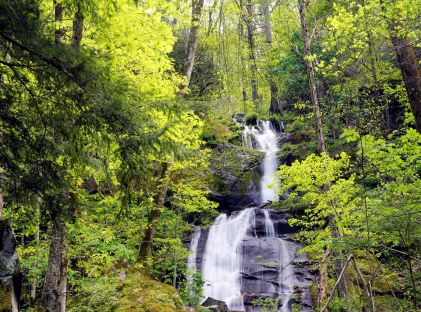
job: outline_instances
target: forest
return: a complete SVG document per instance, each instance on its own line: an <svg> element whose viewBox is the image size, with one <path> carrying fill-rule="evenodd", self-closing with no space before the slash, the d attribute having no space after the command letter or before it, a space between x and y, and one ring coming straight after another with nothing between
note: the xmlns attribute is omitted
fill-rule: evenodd
<svg viewBox="0 0 421 312"><path fill-rule="evenodd" d="M421 0L0 0L0 312L38 311L59 312L295 312L316 311L421 312Z"/></svg>

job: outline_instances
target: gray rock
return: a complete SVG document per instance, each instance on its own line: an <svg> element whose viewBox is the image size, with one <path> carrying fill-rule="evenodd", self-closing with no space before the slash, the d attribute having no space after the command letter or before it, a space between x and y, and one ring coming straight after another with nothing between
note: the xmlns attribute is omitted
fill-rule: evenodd
<svg viewBox="0 0 421 312"><path fill-rule="evenodd" d="M17 312L19 308L20 295L22 282L22 277L21 268L18 259L18 255L16 249L16 243L12 228L8 220L0 219L0 298L6 299L1 308L11 311Z"/></svg>
<svg viewBox="0 0 421 312"><path fill-rule="evenodd" d="M12 276L20 270L18 262L18 256L16 250L16 242L13 233L13 231L8 221L9 220L0 220L0 278Z"/></svg>
<svg viewBox="0 0 421 312"><path fill-rule="evenodd" d="M230 312L226 303L222 301L217 300L210 297L208 297L202 304L203 307L207 307L210 311L215 312Z"/></svg>

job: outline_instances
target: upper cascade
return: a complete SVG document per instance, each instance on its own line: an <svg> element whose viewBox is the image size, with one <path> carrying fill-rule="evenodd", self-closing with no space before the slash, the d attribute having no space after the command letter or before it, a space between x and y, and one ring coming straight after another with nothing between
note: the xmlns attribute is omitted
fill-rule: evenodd
<svg viewBox="0 0 421 312"><path fill-rule="evenodd" d="M243 140L244 144L247 148L259 150L265 153L263 164L263 173L260 185L261 190L260 205L270 202L277 201L279 197L278 197L277 192L278 186L276 182L276 173L278 166L277 152L279 151L279 145L276 131L270 121L263 121L259 120L256 126L244 126L243 135Z"/></svg>

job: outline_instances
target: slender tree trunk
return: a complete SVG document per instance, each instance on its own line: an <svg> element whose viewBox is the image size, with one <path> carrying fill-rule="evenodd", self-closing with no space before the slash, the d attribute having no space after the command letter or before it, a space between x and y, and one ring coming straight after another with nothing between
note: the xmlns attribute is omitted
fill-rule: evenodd
<svg viewBox="0 0 421 312"><path fill-rule="evenodd" d="M271 48L273 39L272 36L272 32L270 16L269 0L261 0L262 11L264 18L264 24L266 44ZM278 114L282 113L282 108L280 105L278 98L278 89L275 83L273 82L272 77L269 76L270 84L270 90L271 96L269 113L274 114Z"/></svg>
<svg viewBox="0 0 421 312"><path fill-rule="evenodd" d="M257 76L257 66L255 53L254 30L253 16L254 10L253 5L251 0L248 0L245 6L247 14L244 19L247 31L247 38L249 53L249 59L251 72L250 73L250 79L252 94L252 100L256 111L260 111L259 98ZM242 6L242 0L239 5Z"/></svg>
<svg viewBox="0 0 421 312"><path fill-rule="evenodd" d="M242 16L240 16L239 21L239 41L238 50L239 58L239 62L241 65L241 79L242 95L244 106L244 113L246 110L246 103L248 99L247 93L246 82L246 68L243 56L243 46L242 44L245 37L245 33L244 29L243 20ZM240 0L240 6L242 9L242 0Z"/></svg>
<svg viewBox="0 0 421 312"><path fill-rule="evenodd" d="M264 18L264 25L266 43L269 45L271 45L273 40L272 35L271 23L270 16L269 0L261 0L262 11Z"/></svg>
<svg viewBox="0 0 421 312"><path fill-rule="evenodd" d="M270 86L271 98L271 103L269 113L274 114L282 114L283 110L278 98L278 89L275 83L273 82L272 81Z"/></svg>
<svg viewBox="0 0 421 312"><path fill-rule="evenodd" d="M298 0L301 29L303 39L305 47L305 59L310 91L311 99L313 107L313 112L315 116L316 128L317 134L318 148L319 152L326 152L325 138L324 137L323 132L321 115L319 105L317 90L317 85L314 72L314 66L313 62L311 58L312 56L310 40L308 36L308 30L306 18L306 11L305 0Z"/></svg>
<svg viewBox="0 0 421 312"><path fill-rule="evenodd" d="M406 247L407 255L406 259L407 261L410 278L412 287L413 295L412 302L413 300L414 309L417 310L418 306L417 299L418 293L416 284L414 276L414 271L413 269L411 255L409 246L404 246Z"/></svg>
<svg viewBox="0 0 421 312"><path fill-rule="evenodd" d="M64 207L57 207L61 204L56 200L52 200L47 203L50 207L50 211L53 211L48 262L48 265L44 285L43 295L45 303L45 312L65 312L66 308L67 282L67 257L66 234L66 226L64 221L62 218L63 212L61 211ZM55 22L55 44L59 45L63 43L64 30L62 29L63 13L63 5L54 0Z"/></svg>
<svg viewBox="0 0 421 312"><path fill-rule="evenodd" d="M55 24L55 43L57 44L61 44L63 43L64 31L62 27L63 17L63 4L56 1L54 1Z"/></svg>
<svg viewBox="0 0 421 312"><path fill-rule="evenodd" d="M318 300L320 304L327 298L328 290L328 274L327 265L329 254L329 249L326 249L322 261L320 262L319 269L318 293Z"/></svg>
<svg viewBox="0 0 421 312"><path fill-rule="evenodd" d="M395 51L396 56L403 78L406 89L412 112L414 116L416 128L419 133L421 133L421 73L419 63L415 51L408 38L404 37L399 37L398 35L394 35L392 30L391 40Z"/></svg>
<svg viewBox="0 0 421 312"><path fill-rule="evenodd" d="M166 199L168 188L168 182L164 181L160 186L157 186L157 194L154 200L155 204L150 213L148 217L148 226L143 235L141 241L139 248L138 257L138 262L142 262L146 260L149 256L151 252L156 230L158 225L159 221ZM161 179L165 178L167 175L168 167L168 163L163 163L160 175Z"/></svg>
<svg viewBox="0 0 421 312"><path fill-rule="evenodd" d="M349 256L348 256L344 263L344 265L340 273L337 277L337 280L328 299L320 311L322 312L327 311L327 307L334 295L334 293L345 274L345 271L349 263L349 262L353 256L351 255Z"/></svg>
<svg viewBox="0 0 421 312"><path fill-rule="evenodd" d="M79 49L83 37L83 33L84 21L85 18L81 10L80 6L79 6L73 20L73 26L72 43L71 43L74 48Z"/></svg>
<svg viewBox="0 0 421 312"><path fill-rule="evenodd" d="M56 216L53 220L51 232L51 240L49 252L49 258L47 272L45 278L44 292L45 308L47 312L65 312L66 306L67 276L67 260L65 236L66 236L66 228L64 222L57 217Z"/></svg>
<svg viewBox="0 0 421 312"><path fill-rule="evenodd" d="M341 253L336 251L332 251L334 266L335 275L338 281L337 289L338 287L339 296L343 298L347 298L348 294L347 279L346 271L345 273L343 270L345 264ZM331 232L332 237L335 239L340 239L340 234L338 227L337 229L336 220L336 214L331 214L329 218L329 225ZM343 277L339 279L339 277L342 273Z"/></svg>
<svg viewBox="0 0 421 312"><path fill-rule="evenodd" d="M185 95L186 90L190 85L191 81L191 77L194 65L198 44L198 37L203 6L204 4L204 0L192 0L192 9L191 24L187 48L187 58L184 69L184 73L183 73L186 78L186 83L180 86L179 95Z"/></svg>
<svg viewBox="0 0 421 312"><path fill-rule="evenodd" d="M38 254L40 235L39 224L37 224L37 231L35 235L35 241L36 247L35 252L35 256L38 256L39 252ZM37 282L35 279L31 284L31 290L30 296L33 301L36 297ZM35 266L35 262L31 265Z"/></svg>
<svg viewBox="0 0 421 312"><path fill-rule="evenodd" d="M369 311L374 312L376 312L375 304L374 303L374 299L371 293L369 286L365 280L364 277L358 267L356 261L354 257L351 260L355 271L357 274L358 278L358 282L363 289L365 294L366 295L369 307Z"/></svg>

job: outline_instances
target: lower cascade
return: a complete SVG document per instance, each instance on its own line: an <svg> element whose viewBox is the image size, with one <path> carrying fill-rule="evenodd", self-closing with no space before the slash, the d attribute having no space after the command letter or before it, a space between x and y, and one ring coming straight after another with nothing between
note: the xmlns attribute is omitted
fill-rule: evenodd
<svg viewBox="0 0 421 312"><path fill-rule="evenodd" d="M260 298L272 300L277 303L278 311L291 312L293 304L299 304L299 311L312 311L310 292L309 288L313 279L304 266L306 259L304 255L297 254L302 246L288 239L295 230L289 226L287 221L288 215L262 208L252 207L245 207L240 211L235 211L230 214L220 214L209 229L201 229L197 226L193 234L190 247L191 253L187 263L189 270L199 270L205 283L203 290L203 301L210 297L225 302L231 311L261 311L255 300ZM270 121L259 121L257 126L245 126L243 133L243 140L245 147L264 152L260 185L260 198L256 205L261 205L278 200L275 175L278 168L278 161L276 154L279 149L277 133Z"/></svg>

